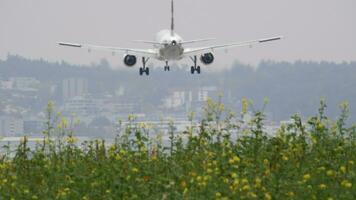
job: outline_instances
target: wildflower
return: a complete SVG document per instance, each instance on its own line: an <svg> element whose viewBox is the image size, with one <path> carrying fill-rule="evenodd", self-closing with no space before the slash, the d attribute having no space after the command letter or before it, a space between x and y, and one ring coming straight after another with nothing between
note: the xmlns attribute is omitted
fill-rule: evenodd
<svg viewBox="0 0 356 200"><path fill-rule="evenodd" d="M190 176L194 177L198 175L194 172L190 172Z"/></svg>
<svg viewBox="0 0 356 200"><path fill-rule="evenodd" d="M247 113L249 104L248 100L244 98L243 100L242 98L242 114L246 114Z"/></svg>
<svg viewBox="0 0 356 200"><path fill-rule="evenodd" d="M319 167L318 170L321 171L325 171L326 168L323 166L321 167Z"/></svg>
<svg viewBox="0 0 356 200"><path fill-rule="evenodd" d="M187 183L183 180L181 183L181 187L184 188L188 187L187 186Z"/></svg>
<svg viewBox="0 0 356 200"><path fill-rule="evenodd" d="M352 183L347 180L343 180L341 183L342 186L346 188L351 188L352 187Z"/></svg>
<svg viewBox="0 0 356 200"><path fill-rule="evenodd" d="M248 184L250 182L245 178L243 179L242 180L242 184Z"/></svg>
<svg viewBox="0 0 356 200"><path fill-rule="evenodd" d="M231 177L233 178L237 178L237 176L238 178L237 173L233 172L232 174L231 172Z"/></svg>
<svg viewBox="0 0 356 200"><path fill-rule="evenodd" d="M70 144L75 144L76 143L78 139L72 136L68 136L70 137L67 137L67 143Z"/></svg>
<svg viewBox="0 0 356 200"><path fill-rule="evenodd" d="M334 172L331 170L329 170L326 172L327 176L332 177L330 176L334 176Z"/></svg>
<svg viewBox="0 0 356 200"><path fill-rule="evenodd" d="M121 155L125 155L126 153L127 152L123 149L120 149L120 153Z"/></svg>
<svg viewBox="0 0 356 200"><path fill-rule="evenodd" d="M305 181L308 181L311 177L311 175L309 174L305 174L303 177L304 182Z"/></svg>
<svg viewBox="0 0 356 200"><path fill-rule="evenodd" d="M135 167L133 169L132 167L132 172L136 173L140 171Z"/></svg>
<svg viewBox="0 0 356 200"><path fill-rule="evenodd" d="M285 155L283 155L282 158L284 161L288 161L290 159Z"/></svg>
<svg viewBox="0 0 356 200"><path fill-rule="evenodd" d="M262 182L260 178L256 178L255 183L256 181L255 187L257 188L261 187L261 182Z"/></svg>
<svg viewBox="0 0 356 200"><path fill-rule="evenodd" d="M346 173L346 167L345 166L341 166L340 169L340 170L342 173Z"/></svg>
<svg viewBox="0 0 356 200"><path fill-rule="evenodd" d="M34 195L31 197L33 200L37 200L38 199L37 195Z"/></svg>
<svg viewBox="0 0 356 200"><path fill-rule="evenodd" d="M319 188L323 190L324 188L325 190L327 186L325 184L321 184L320 183Z"/></svg>
<svg viewBox="0 0 356 200"><path fill-rule="evenodd" d="M267 165L265 166L269 165L269 160L268 159L264 159L263 161L264 165Z"/></svg>
<svg viewBox="0 0 356 200"><path fill-rule="evenodd" d="M121 156L118 154L116 154L115 159L119 161L120 159L121 161Z"/></svg>
<svg viewBox="0 0 356 200"><path fill-rule="evenodd" d="M292 197L295 195L293 191L291 191L287 193L287 196Z"/></svg>
<svg viewBox="0 0 356 200"><path fill-rule="evenodd" d="M272 196L268 193L265 193L264 196L266 200L272 200Z"/></svg>
<svg viewBox="0 0 356 200"><path fill-rule="evenodd" d="M221 197L222 196L220 192L216 192L215 195L217 198Z"/></svg>
<svg viewBox="0 0 356 200"><path fill-rule="evenodd" d="M246 191L250 189L250 186L248 185L244 185L242 188L242 190Z"/></svg>
<svg viewBox="0 0 356 200"><path fill-rule="evenodd" d="M249 192L248 195L249 197L253 198L257 198L257 195L253 192Z"/></svg>
<svg viewBox="0 0 356 200"><path fill-rule="evenodd" d="M350 165L354 165L354 161L350 160L349 163Z"/></svg>

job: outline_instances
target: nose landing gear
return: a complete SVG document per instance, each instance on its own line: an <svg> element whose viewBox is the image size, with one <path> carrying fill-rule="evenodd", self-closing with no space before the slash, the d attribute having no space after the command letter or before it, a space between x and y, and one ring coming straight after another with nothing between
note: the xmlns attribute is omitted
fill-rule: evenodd
<svg viewBox="0 0 356 200"><path fill-rule="evenodd" d="M168 65L168 61L166 61L166 65L164 67L164 71L170 71L170 66Z"/></svg>
<svg viewBox="0 0 356 200"><path fill-rule="evenodd" d="M198 75L199 74L201 73L201 69L200 66L197 66L197 56L193 56L195 57L190 57L194 64L194 66L191 66L191 74L194 74L196 71Z"/></svg>
<svg viewBox="0 0 356 200"><path fill-rule="evenodd" d="M148 77L149 73L149 69L150 68L146 67L146 63L148 62L149 58L142 57L142 59L143 67L140 67L139 72L140 76L141 76L145 73Z"/></svg>

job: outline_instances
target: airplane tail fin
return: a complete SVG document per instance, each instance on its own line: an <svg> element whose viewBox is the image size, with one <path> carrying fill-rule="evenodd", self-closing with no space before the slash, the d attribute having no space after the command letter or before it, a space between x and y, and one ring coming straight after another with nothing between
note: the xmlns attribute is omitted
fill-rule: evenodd
<svg viewBox="0 0 356 200"><path fill-rule="evenodd" d="M175 33L174 32L174 0L171 0L171 34Z"/></svg>

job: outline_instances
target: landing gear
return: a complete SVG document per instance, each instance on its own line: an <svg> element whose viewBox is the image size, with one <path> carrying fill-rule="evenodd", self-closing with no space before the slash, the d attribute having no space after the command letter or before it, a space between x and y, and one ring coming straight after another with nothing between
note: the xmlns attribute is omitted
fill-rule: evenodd
<svg viewBox="0 0 356 200"><path fill-rule="evenodd" d="M148 77L149 73L149 69L150 68L146 67L146 63L148 62L149 58L142 57L143 68L142 66L139 70L139 73L141 76L145 73Z"/></svg>
<svg viewBox="0 0 356 200"><path fill-rule="evenodd" d="M168 65L168 61L166 61L166 65L164 67L164 71L170 71L170 66Z"/></svg>
<svg viewBox="0 0 356 200"><path fill-rule="evenodd" d="M194 64L194 66L191 66L191 74L194 74L196 71L198 75L199 73L200 75L201 71L200 66L197 66L197 56L193 56L195 57L190 57Z"/></svg>

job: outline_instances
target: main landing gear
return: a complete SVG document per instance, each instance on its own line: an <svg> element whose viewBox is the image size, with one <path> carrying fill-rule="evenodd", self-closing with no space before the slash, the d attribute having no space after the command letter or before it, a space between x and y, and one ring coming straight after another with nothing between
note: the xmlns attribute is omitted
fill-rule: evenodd
<svg viewBox="0 0 356 200"><path fill-rule="evenodd" d="M139 70L139 73L141 76L145 73L148 77L149 73L149 69L150 68L146 67L146 63L148 62L149 58L142 57L143 68L142 66Z"/></svg>
<svg viewBox="0 0 356 200"><path fill-rule="evenodd" d="M166 65L164 67L164 71L170 71L170 66L168 65L168 61L166 61Z"/></svg>
<svg viewBox="0 0 356 200"><path fill-rule="evenodd" d="M196 71L198 75L199 73L200 75L201 71L200 66L197 66L197 56L193 56L195 57L190 57L194 64L194 66L191 66L191 74L194 74Z"/></svg>

